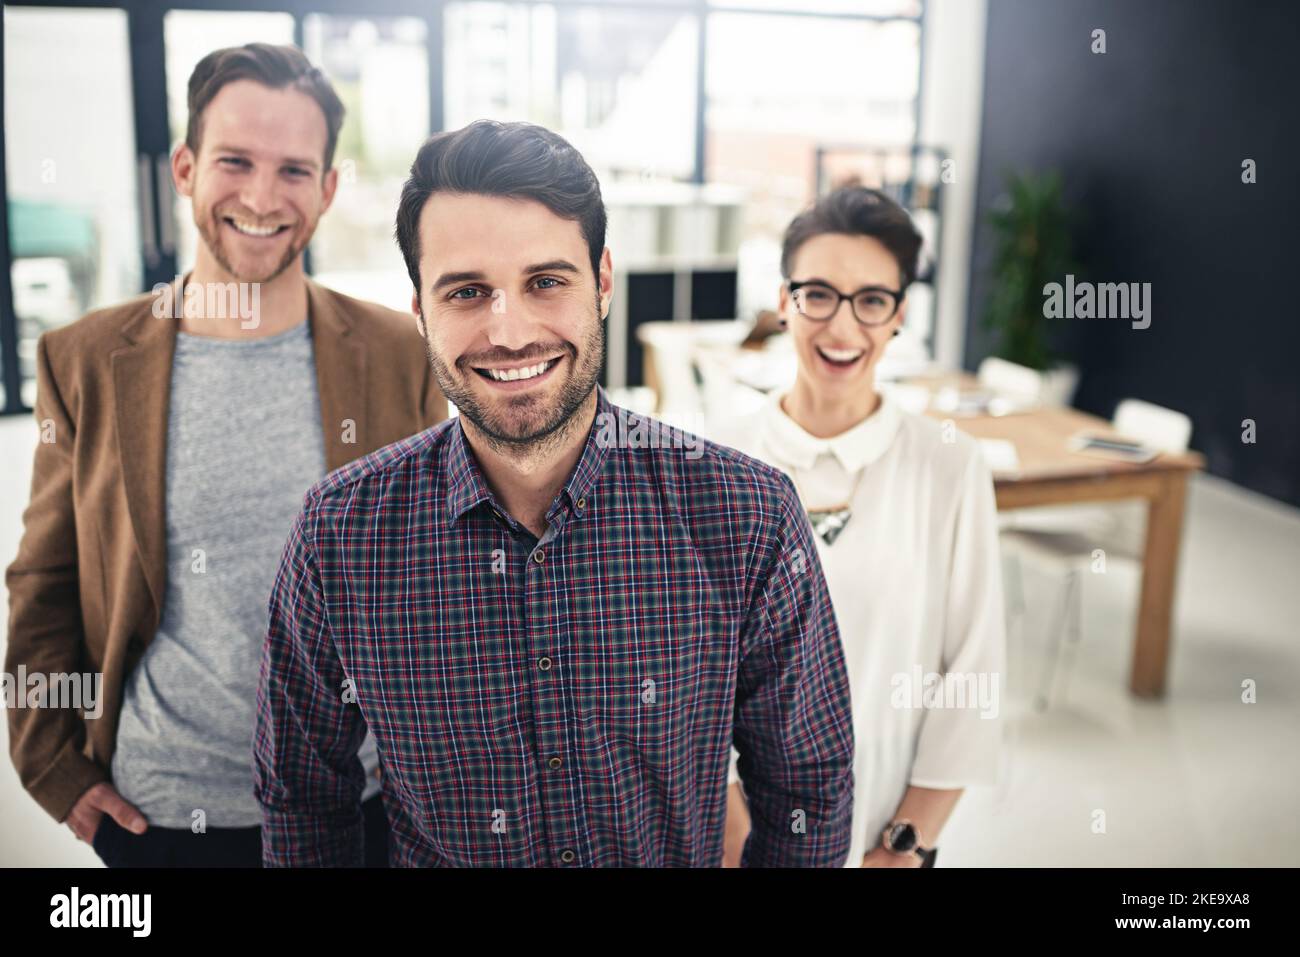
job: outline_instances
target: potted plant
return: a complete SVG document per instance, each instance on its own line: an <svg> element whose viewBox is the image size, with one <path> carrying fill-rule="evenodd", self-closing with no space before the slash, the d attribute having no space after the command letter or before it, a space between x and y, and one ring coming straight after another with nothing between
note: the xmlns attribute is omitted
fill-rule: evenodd
<svg viewBox="0 0 1300 957"><path fill-rule="evenodd" d="M1042 401L1049 404L1069 405L1078 381L1078 368L1060 360L1053 347L1047 318L1044 314L1044 287L1049 283L1063 281L1067 273L1077 272L1071 241L1071 215L1063 201L1061 176L1054 170L1037 175L1032 172L1007 174L1007 192L986 218L995 235L991 290L984 313L984 325L998 337L994 355L1041 372L1043 379Z"/></svg>

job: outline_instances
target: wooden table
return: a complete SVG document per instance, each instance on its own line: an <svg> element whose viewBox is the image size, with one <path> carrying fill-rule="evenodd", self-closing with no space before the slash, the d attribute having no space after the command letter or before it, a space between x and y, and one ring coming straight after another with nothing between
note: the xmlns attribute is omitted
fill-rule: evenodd
<svg viewBox="0 0 1300 957"><path fill-rule="evenodd" d="M1146 464L1116 462L1067 450L1066 440L1082 430L1115 435L1108 421L1068 408L1044 408L1002 416L951 417L956 427L979 439L1005 439L1016 446L1021 469L1015 474L994 473L996 500L1000 511L1038 506L1133 499L1147 500L1148 512L1137 626L1130 676L1130 690L1139 697L1156 698L1164 694L1171 637L1171 625L1188 475L1205 464L1199 453L1163 454ZM914 384L976 388L973 377L963 376L908 380ZM949 419L949 414L932 410L928 414L939 419Z"/></svg>

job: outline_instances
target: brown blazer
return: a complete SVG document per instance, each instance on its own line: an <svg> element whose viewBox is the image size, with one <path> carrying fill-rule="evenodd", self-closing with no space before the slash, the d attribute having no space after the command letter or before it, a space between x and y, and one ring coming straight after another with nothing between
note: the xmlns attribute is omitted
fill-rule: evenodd
<svg viewBox="0 0 1300 957"><path fill-rule="evenodd" d="M36 418L44 434L35 452L31 495L18 554L6 573L10 611L5 671L16 676L19 664L30 674L103 672L101 717L89 719L73 708L8 708L11 756L25 789L59 822L89 787L109 776L125 677L137 663L158 628L166 585L165 462L171 368L178 320L154 317L149 293L43 334L38 341ZM308 280L308 303L328 470L446 419L448 406L432 375L413 317L347 297ZM346 419L354 422L354 443L344 443Z"/></svg>

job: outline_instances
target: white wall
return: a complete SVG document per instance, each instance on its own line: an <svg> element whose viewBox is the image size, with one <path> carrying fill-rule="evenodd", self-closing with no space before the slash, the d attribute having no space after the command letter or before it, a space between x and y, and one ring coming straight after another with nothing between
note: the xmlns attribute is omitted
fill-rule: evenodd
<svg viewBox="0 0 1300 957"><path fill-rule="evenodd" d="M924 16L920 142L946 148L952 161L953 182L945 184L942 248L938 252L939 277L934 338L934 359L943 366L959 368L963 353L979 152L985 48L986 0L926 0Z"/></svg>

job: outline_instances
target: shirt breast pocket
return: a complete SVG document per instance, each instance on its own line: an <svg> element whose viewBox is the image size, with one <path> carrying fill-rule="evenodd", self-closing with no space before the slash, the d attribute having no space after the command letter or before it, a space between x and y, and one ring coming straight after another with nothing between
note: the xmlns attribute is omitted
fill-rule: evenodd
<svg viewBox="0 0 1300 957"><path fill-rule="evenodd" d="M585 622L575 615L576 698L589 732L613 750L615 761L637 765L656 776L680 774L693 759L697 733L731 710L734 695L735 635L712 584L693 549L655 545L625 574L598 574L589 594L575 594L577 606L592 609Z"/></svg>
<svg viewBox="0 0 1300 957"><path fill-rule="evenodd" d="M407 797L428 835L461 833L496 826L494 815L515 816L518 795L526 792L531 772L524 746L528 720L528 691L521 658L510 642L508 632L470 626L445 613L433 598L410 598L405 604L409 620L399 628L389 628L386 636L372 636L365 659L354 662L358 701L377 742L387 778ZM445 854L454 851L444 843Z"/></svg>

